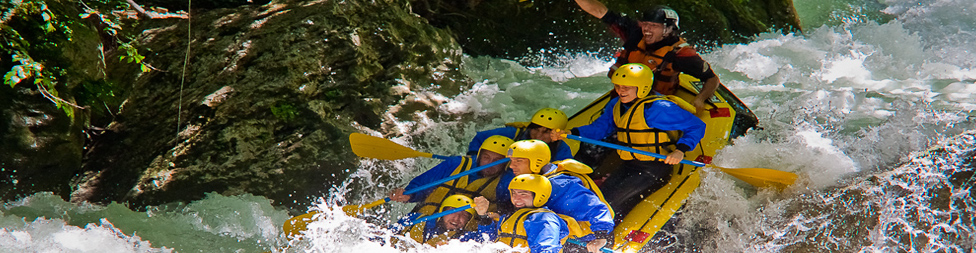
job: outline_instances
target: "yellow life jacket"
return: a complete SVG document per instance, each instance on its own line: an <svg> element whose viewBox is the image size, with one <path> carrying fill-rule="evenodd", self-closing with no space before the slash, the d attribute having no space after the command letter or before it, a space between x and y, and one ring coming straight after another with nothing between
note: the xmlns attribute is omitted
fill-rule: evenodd
<svg viewBox="0 0 976 253"><path fill-rule="evenodd" d="M668 100L675 103L680 107L693 113L695 112L695 108L688 103L677 96L670 95L668 96L649 96L636 101L626 112L620 113L620 107L622 103L618 100L613 109L613 117L617 130L617 140L622 145L641 150L665 155L674 150L675 141L679 136L678 131L665 131L653 128L647 125L644 115L644 108L652 102L659 100ZM620 150L618 150L618 155L624 160L657 161L664 161L653 157Z"/></svg>
<svg viewBox="0 0 976 253"><path fill-rule="evenodd" d="M449 231L444 233L433 235L429 238L424 238L425 228L428 222L421 222L411 226L409 230L405 230L408 234L410 238L418 242L430 245L435 246L446 244L449 240L454 239L458 239L462 233L458 233L458 231ZM431 224L436 225L436 221Z"/></svg>
<svg viewBox="0 0 976 253"><path fill-rule="evenodd" d="M593 172L592 168L574 159L565 159L565 160L553 162L553 164L557 165L557 169L544 175L550 179L558 175L563 174L573 176L579 178L582 182L584 187L595 193L603 203L607 205L612 217L615 215L598 186L588 175ZM589 232L589 221L579 221L580 225Z"/></svg>
<svg viewBox="0 0 976 253"><path fill-rule="evenodd" d="M680 72L673 69L672 62L675 54L682 49L691 46L684 39L680 38L677 42L671 45L662 47L652 52L647 51L645 43L642 42L638 43L638 49L622 52L621 58L626 59L626 63L619 58L615 65L618 66L628 63L641 63L655 69L654 82L653 89L662 94L669 95L673 95L677 88L680 79L678 79Z"/></svg>
<svg viewBox="0 0 976 253"><path fill-rule="evenodd" d="M556 214L550 210L543 208L523 208L518 210L513 215L509 216L502 222L498 232L498 236L497 241L505 243L510 246L515 247L529 247L527 234L524 225L529 216L533 214L545 212ZM565 215L557 214L567 225L569 229L569 236L560 239L560 244L565 244L566 240L570 238L577 238L587 235L580 227L576 220L571 217Z"/></svg>
<svg viewBox="0 0 976 253"><path fill-rule="evenodd" d="M440 206L443 200L448 196L465 192L465 188L469 186L469 176L465 176L457 179L445 182L435 187L427 197L421 202L416 205L412 211L419 213L425 216L435 213ZM452 171L451 176L470 170L474 163L474 159L464 155L460 164Z"/></svg>

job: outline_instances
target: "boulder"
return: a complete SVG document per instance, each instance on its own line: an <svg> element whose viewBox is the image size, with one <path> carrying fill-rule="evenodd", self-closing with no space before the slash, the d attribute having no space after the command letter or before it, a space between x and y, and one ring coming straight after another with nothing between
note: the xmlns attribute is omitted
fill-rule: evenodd
<svg viewBox="0 0 976 253"><path fill-rule="evenodd" d="M425 20L411 13L406 2L388 1L298 1L191 12L191 26L184 19L148 20L139 29L146 29L137 41L148 50L142 53L155 70L141 74L134 65L115 65L111 73L131 73L119 76L117 82L126 84L127 100L109 128L94 139L71 200L104 203L113 201L126 202L135 207L199 199L208 191L228 195L250 193L274 199L276 205L304 208L308 203L307 196L321 196L356 170L359 161L350 151L347 136L361 128L382 129L381 115L410 95L412 89L435 87L458 90L458 81L467 82L457 71L461 50L448 32L428 25Z"/></svg>

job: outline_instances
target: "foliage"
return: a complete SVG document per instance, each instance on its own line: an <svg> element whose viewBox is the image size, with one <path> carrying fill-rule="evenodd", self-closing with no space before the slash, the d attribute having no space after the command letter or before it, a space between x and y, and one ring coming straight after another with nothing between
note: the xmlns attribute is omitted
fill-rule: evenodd
<svg viewBox="0 0 976 253"><path fill-rule="evenodd" d="M299 116L299 112L295 105L285 103L281 103L271 107L272 114L280 120L285 122L289 122L293 120Z"/></svg>
<svg viewBox="0 0 976 253"><path fill-rule="evenodd" d="M9 68L4 75L4 84L11 86L34 84L39 93L65 112L68 116L73 118L75 109L84 109L75 102L74 89L65 80L85 79L69 75L72 64L64 51L72 49L67 46L76 42L79 30L95 30L91 27L105 27L97 32L99 36L113 38L120 49L119 60L139 64L143 72L151 71L151 67L143 61L145 57L140 54L131 39L122 35L121 17L111 14L115 10L124 10L130 6L123 0L99 0L59 2L51 2L44 0L14 0L0 4L3 10L0 16L0 40L2 40L2 56L9 56L12 61L0 63L0 69ZM84 87L90 83L106 83L82 80L83 91L100 91L100 93L85 97L97 99L114 96L113 92L102 87ZM97 20L96 24L91 24L85 20ZM104 74L104 62L100 71ZM86 102L100 103L95 101Z"/></svg>

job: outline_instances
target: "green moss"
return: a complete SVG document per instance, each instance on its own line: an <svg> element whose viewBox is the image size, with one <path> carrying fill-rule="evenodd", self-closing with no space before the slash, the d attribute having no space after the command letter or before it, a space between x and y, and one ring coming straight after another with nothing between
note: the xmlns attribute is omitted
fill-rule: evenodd
<svg viewBox="0 0 976 253"><path fill-rule="evenodd" d="M279 120L286 122L291 122L295 120L299 115L299 111L296 106L288 103L280 103L275 105L270 108L273 115Z"/></svg>

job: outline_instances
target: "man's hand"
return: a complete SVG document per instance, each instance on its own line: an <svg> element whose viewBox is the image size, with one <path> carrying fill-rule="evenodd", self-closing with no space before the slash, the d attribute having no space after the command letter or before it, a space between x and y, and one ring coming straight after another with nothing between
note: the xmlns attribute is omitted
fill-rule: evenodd
<svg viewBox="0 0 976 253"><path fill-rule="evenodd" d="M693 114L697 114L705 111L705 100L708 98L704 96L697 96L694 100L692 105L696 108L696 112Z"/></svg>
<svg viewBox="0 0 976 253"><path fill-rule="evenodd" d="M404 190L403 188L398 188L391 191L391 192L388 197L389 197L391 201L402 202L406 202L410 200L411 196L412 195L405 195L403 194Z"/></svg>
<svg viewBox="0 0 976 253"><path fill-rule="evenodd" d="M487 213L489 206L490 202L484 197L483 196L479 196L473 199L474 203L474 208L477 214L480 215L484 215Z"/></svg>
<svg viewBox="0 0 976 253"><path fill-rule="evenodd" d="M601 251L600 249L606 244L607 240L608 239L596 239L587 243L586 247L589 252L594 253L600 253Z"/></svg>
<svg viewBox="0 0 976 253"><path fill-rule="evenodd" d="M684 152L680 150L675 150L668 155L664 161L664 163L671 165L677 164L681 162L684 158Z"/></svg>
<svg viewBox="0 0 976 253"><path fill-rule="evenodd" d="M570 131L559 129L554 129L550 131L550 137L552 141L557 141L566 139L566 135L571 133L570 132Z"/></svg>

